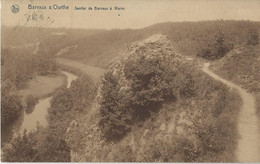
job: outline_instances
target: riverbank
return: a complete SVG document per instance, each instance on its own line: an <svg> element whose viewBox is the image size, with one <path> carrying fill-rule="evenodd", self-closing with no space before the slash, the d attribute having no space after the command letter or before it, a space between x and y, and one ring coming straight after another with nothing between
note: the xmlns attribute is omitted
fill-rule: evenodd
<svg viewBox="0 0 260 164"><path fill-rule="evenodd" d="M58 73L54 75L42 76L37 76L26 83L24 84L24 88L18 90L18 95L22 97L23 106L26 107L25 102L26 97L31 95L32 96L38 99L38 103L32 108L34 108L32 113L28 114L27 115L23 108L21 115L17 118L18 119L9 126L2 129L2 143L1 141L2 146L10 141L15 133L20 134L26 129L25 127L27 127L27 131L32 131L36 126L39 121L39 125L44 126L48 125L47 124L46 116L47 114L47 109L50 105L51 96L55 93L62 88L64 88L70 84L72 80L68 79L70 82L67 81L67 77L68 75L63 72L58 72ZM47 108L44 110L42 110L42 108Z"/></svg>
<svg viewBox="0 0 260 164"><path fill-rule="evenodd" d="M53 97L54 96L48 96L50 97L43 98L39 100L39 101L34 108L34 111L30 114L26 114L25 112L22 123L19 129L20 134L22 134L24 130L27 130L27 132L31 132L36 129L37 126L41 126L46 127L48 124L48 119L47 121L48 114L48 110L51 106L51 101ZM66 79L66 88L68 88L71 86L71 82L76 79L78 78L78 77L70 73L64 71L60 72L65 75ZM54 95L59 91L51 93ZM63 86L62 88L64 88Z"/></svg>

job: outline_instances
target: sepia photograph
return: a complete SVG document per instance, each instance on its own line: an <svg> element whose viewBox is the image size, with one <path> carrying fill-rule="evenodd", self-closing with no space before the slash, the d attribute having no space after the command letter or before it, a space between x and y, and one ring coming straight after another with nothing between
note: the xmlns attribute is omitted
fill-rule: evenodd
<svg viewBox="0 0 260 164"><path fill-rule="evenodd" d="M151 162L184 163L189 162L206 163L256 163L260 162L260 47L259 43L260 23L260 0L254 0L87 0L1 0L1 13L1 162Z"/></svg>

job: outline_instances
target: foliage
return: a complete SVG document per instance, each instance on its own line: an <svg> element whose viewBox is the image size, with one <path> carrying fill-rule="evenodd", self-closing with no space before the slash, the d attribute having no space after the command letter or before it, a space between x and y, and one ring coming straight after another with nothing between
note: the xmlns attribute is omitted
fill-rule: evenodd
<svg viewBox="0 0 260 164"><path fill-rule="evenodd" d="M205 50L204 55L207 49L210 53L210 58L216 54L218 50L221 51L223 45L223 49L230 48L246 44L250 38L247 31L251 30L257 33L259 29L259 23L248 21L230 21L218 20L216 21L188 22L176 22L160 23L142 29L134 30L127 29L119 30L120 29L98 32L93 35L79 37L77 40L64 44L63 47L68 47L72 45L78 45L78 47L66 53L63 57L75 59L88 64L106 68L108 68L109 64L117 55L117 54L133 42L144 39L155 34L162 34L167 36L173 43L175 49L186 55L195 56ZM216 37L219 33L223 33L224 43L218 48L214 48L214 43L216 43ZM222 56L224 54L220 54L217 58Z"/></svg>
<svg viewBox="0 0 260 164"><path fill-rule="evenodd" d="M222 162L235 161L235 153L238 136L237 127L237 119L241 102L238 94L229 91L222 83L216 81L202 72L193 68L188 69L184 67L179 69L176 78L180 78L182 83L187 82L187 88L181 85L179 95L177 101L164 102L158 113L154 114L144 122L132 125L133 130L121 140L114 144L107 143L102 149L101 154L110 154L99 157L100 161L113 161L120 162L124 161L143 162L206 162L210 161L217 162ZM159 128L163 123L167 126L165 132ZM169 126L174 126L171 132ZM94 155L96 154L87 153L88 156ZM183 79L188 80L183 82Z"/></svg>
<svg viewBox="0 0 260 164"><path fill-rule="evenodd" d="M5 149L4 152L4 161L13 162L51 162L70 162L70 149L65 139L66 131L69 125L69 123L79 115L85 113L87 107L91 102L94 96L95 90L93 87L93 85L87 77L79 77L79 78L72 82L70 88L66 88L62 89L56 93L51 101L51 107L49 110L49 126L45 128L41 127L38 127L37 131L34 131L28 134L24 133L23 135L16 138L11 142L12 146Z"/></svg>
<svg viewBox="0 0 260 164"><path fill-rule="evenodd" d="M119 88L117 80L110 72L109 72L105 74L100 94L104 97L101 101L100 104L101 107L100 112L102 118L99 124L101 127L105 137L109 140L115 140L123 137L130 129L132 123L131 120L131 111L129 108L128 104L124 102L123 98L119 95Z"/></svg>
<svg viewBox="0 0 260 164"><path fill-rule="evenodd" d="M64 88L58 91L53 97L51 101L51 107L54 109L49 111L54 114L57 113L63 112L76 110L81 112L84 108L89 102L93 97L94 89L93 84L89 79L87 76L83 76L73 81L72 82L70 88Z"/></svg>
<svg viewBox="0 0 260 164"><path fill-rule="evenodd" d="M3 96L9 94L14 93L18 90L17 89L15 85L10 79L5 79L7 80L3 80L1 84L1 95Z"/></svg>
<svg viewBox="0 0 260 164"><path fill-rule="evenodd" d="M101 92L100 109L101 119L99 123L106 139L109 140L118 140L125 136L126 133L130 131L132 125L143 121L148 118L154 113L158 112L161 106L165 102L174 100L178 94L185 77L179 69L187 69L189 64L180 64L181 62L176 59L166 60L162 57L159 54L149 58L149 54L146 52L142 54L135 54L132 58L130 57L122 63L122 73L125 78L124 83L129 84L126 86L122 86L123 77L119 75L114 75L113 73L117 68L108 71L105 75L101 85ZM189 88L193 85L186 84L182 89L192 92ZM178 63L175 66L171 63ZM160 54L166 56L169 54ZM139 49L145 48L143 47Z"/></svg>
<svg viewBox="0 0 260 164"><path fill-rule="evenodd" d="M66 131L71 121L75 119L80 115L85 114L83 113L88 112L87 108L93 99L95 92L95 88L93 84L89 78L85 76L82 76L73 81L72 82L70 88L66 88L62 89L56 93L53 97L51 101L51 107L49 110L49 128L47 132L46 138L42 144L42 145L46 144L50 147L45 148L40 152L43 153L42 161L47 161L45 160L52 161L66 162L70 161L70 149L67 144L65 140L66 135Z"/></svg>
<svg viewBox="0 0 260 164"><path fill-rule="evenodd" d="M247 41L247 45L253 45L254 46L258 44L259 42L259 33L255 30L248 30Z"/></svg>
<svg viewBox="0 0 260 164"><path fill-rule="evenodd" d="M229 43L226 42L223 33L219 33L214 37L216 38L214 42L213 43L209 42L206 43L205 48L200 49L198 53L198 56L202 57L209 60L214 60L219 59L221 58L233 48L233 45Z"/></svg>
<svg viewBox="0 0 260 164"><path fill-rule="evenodd" d="M11 141L11 145L8 147L4 149L3 157L3 161L8 162L33 162L38 152L36 148L35 150L36 142L37 141L33 138L33 134L31 133L27 134L25 131L24 134L22 136L20 135L16 137Z"/></svg>
<svg viewBox="0 0 260 164"><path fill-rule="evenodd" d="M28 133L24 132L23 135L19 135L12 140L9 146L4 149L3 161L10 162L66 162L70 161L70 150L65 141L60 139L60 138L56 132L51 129L50 129L39 127L37 131L32 132Z"/></svg>
<svg viewBox="0 0 260 164"><path fill-rule="evenodd" d="M8 126L11 122L12 122L19 116L22 111L22 104L20 98L15 94L4 94L6 95L2 95L1 102L1 123L2 127Z"/></svg>
<svg viewBox="0 0 260 164"><path fill-rule="evenodd" d="M6 125L12 122L21 114L22 108L22 103L20 99L17 95L17 90L23 87L25 82L30 79L37 75L46 75L52 73L56 70L56 63L49 57L45 54L33 54L33 49L26 46L19 48L6 47L4 46L1 50L1 66L2 94L2 98L1 102L2 102L1 108L2 114L2 125ZM36 102L33 98L27 98L26 103L30 109Z"/></svg>
<svg viewBox="0 0 260 164"><path fill-rule="evenodd" d="M250 92L255 92L256 94L259 90L258 84L259 78L257 72L260 68L259 62L258 57L259 59L259 49L252 46L241 46L236 48L220 60L215 62L211 65L212 70L222 77L231 81L232 81L237 84L241 85L245 88Z"/></svg>
<svg viewBox="0 0 260 164"><path fill-rule="evenodd" d="M65 141L61 136L60 132L50 127L51 128L46 128L38 129L38 130L35 134L37 144L36 148L38 152L36 157L35 160L35 161L40 162L66 162L70 161L70 149L67 145Z"/></svg>
<svg viewBox="0 0 260 164"><path fill-rule="evenodd" d="M187 98L191 98L191 97L195 96L195 81L191 74L187 72L184 76L183 78L182 85L180 87L180 93L181 97Z"/></svg>
<svg viewBox="0 0 260 164"><path fill-rule="evenodd" d="M259 29L259 23L248 21L229 21L219 20L215 21L187 22L169 22L156 24L142 29L134 30L129 29L101 30L66 29L35 28L21 27L15 29L11 28L3 27L3 45L23 45L25 40L29 43L35 42L35 37L40 41L39 52L42 52L44 56L46 55L55 56L61 49L77 45L76 49L71 49L61 57L70 58L76 60L82 61L82 62L106 68L108 67L113 58L115 58L120 51L125 49L128 45L135 41L144 39L151 35L160 33L166 35L174 44L175 48L184 54L194 56L201 52L208 43L212 43L216 40L215 36L221 31L224 35L225 42L229 43L235 46L244 45L251 39L248 36L248 30L254 31L257 33ZM64 35L49 35L60 31L64 32ZM209 48L210 51L215 49ZM12 38L16 38L14 42Z"/></svg>
<svg viewBox="0 0 260 164"><path fill-rule="evenodd" d="M16 87L21 87L22 84L27 80L31 78L36 75L46 75L56 71L56 65L55 61L51 58L47 56L45 56L41 54L34 54L29 50L25 48L20 50L8 48L3 48L2 51L2 59L1 57L2 63L1 67L2 69L2 79L5 80L9 79L12 83L14 83Z"/></svg>
<svg viewBox="0 0 260 164"><path fill-rule="evenodd" d="M38 100L37 98L32 96L33 95L30 95L25 98L25 102L27 106L26 112L29 113L31 113L32 112L35 105L37 104Z"/></svg>
<svg viewBox="0 0 260 164"><path fill-rule="evenodd" d="M165 98L173 96L173 87L170 83L174 80L172 78L176 74L170 69L161 61L159 57L154 59L145 59L146 56L136 55L138 59L134 61L126 61L124 72L127 80L129 80L131 84L131 88L134 93L133 97L131 97L133 105L136 105L144 108L149 106L153 106L159 104L164 101Z"/></svg>

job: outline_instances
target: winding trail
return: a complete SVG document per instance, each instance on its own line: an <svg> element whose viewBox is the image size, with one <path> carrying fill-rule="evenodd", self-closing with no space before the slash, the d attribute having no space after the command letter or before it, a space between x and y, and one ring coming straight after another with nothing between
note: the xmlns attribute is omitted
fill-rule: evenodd
<svg viewBox="0 0 260 164"><path fill-rule="evenodd" d="M211 71L209 69L210 64L209 63L205 63L202 69L205 73L217 80L220 81L228 86L237 90L243 101L243 105L242 106L239 114L238 127L240 137L238 141L237 151L236 153L238 162L260 162L260 130L259 128L260 124L258 118L256 114L255 100L254 96L250 94L244 89L243 89L239 86L234 84L229 81L222 78Z"/></svg>

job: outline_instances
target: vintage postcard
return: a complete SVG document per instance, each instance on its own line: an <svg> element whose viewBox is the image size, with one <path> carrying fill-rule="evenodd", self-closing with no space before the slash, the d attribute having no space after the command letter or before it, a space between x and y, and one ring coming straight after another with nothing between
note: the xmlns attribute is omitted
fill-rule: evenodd
<svg viewBox="0 0 260 164"><path fill-rule="evenodd" d="M260 162L260 55L259 35L260 29L260 0L254 0L143 0L1 0L1 162L174 162L239 162L243 163Z"/></svg>

